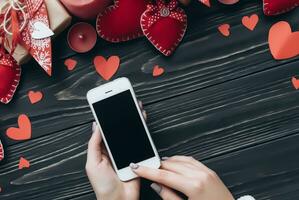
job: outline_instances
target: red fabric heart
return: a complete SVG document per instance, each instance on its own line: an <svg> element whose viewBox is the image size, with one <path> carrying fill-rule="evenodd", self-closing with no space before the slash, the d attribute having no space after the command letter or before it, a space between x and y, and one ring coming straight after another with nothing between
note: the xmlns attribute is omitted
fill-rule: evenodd
<svg viewBox="0 0 299 200"><path fill-rule="evenodd" d="M96 26L99 36L108 41L113 42L119 42L126 41L137 38L143 36L143 33L140 27L140 17L145 10L149 0L115 0L113 5L106 8L103 13L99 14L97 18Z"/></svg>
<svg viewBox="0 0 299 200"><path fill-rule="evenodd" d="M7 54L1 54L0 57L0 100L1 102L6 104L10 102L15 92L20 80L21 70L20 66L19 66L11 55Z"/></svg>
<svg viewBox="0 0 299 200"><path fill-rule="evenodd" d="M299 0L264 0L264 11L265 15L271 16L273 15L277 15L283 13L284 13L293 9L299 5Z"/></svg>
<svg viewBox="0 0 299 200"><path fill-rule="evenodd" d="M0 139L0 161L4 159L4 148Z"/></svg>
<svg viewBox="0 0 299 200"><path fill-rule="evenodd" d="M177 0L172 0L167 4L162 0L157 0L157 4L149 4L146 11L142 14L141 19L141 27L144 34L153 45L161 52L165 55L168 56L172 54L184 36L187 26L187 17L183 9L179 8Z"/></svg>

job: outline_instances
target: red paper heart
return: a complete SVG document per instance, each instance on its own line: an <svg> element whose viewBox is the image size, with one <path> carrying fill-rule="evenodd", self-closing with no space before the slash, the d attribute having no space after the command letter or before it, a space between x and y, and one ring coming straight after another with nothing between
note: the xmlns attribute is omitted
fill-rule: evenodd
<svg viewBox="0 0 299 200"><path fill-rule="evenodd" d="M96 26L99 36L108 41L113 42L119 42L126 41L137 38L143 36L143 33L140 27L140 17L145 10L146 10L146 6L149 0L115 0L113 5L106 8L97 18Z"/></svg>
<svg viewBox="0 0 299 200"><path fill-rule="evenodd" d="M265 15L271 16L272 15L276 15L287 12L293 9L299 5L299 0L264 0L264 5L263 7Z"/></svg>
<svg viewBox="0 0 299 200"><path fill-rule="evenodd" d="M103 77L103 79L108 80L115 74L119 67L120 62L120 58L117 56L112 56L108 58L108 60L101 56L96 56L94 59L94 63L97 73Z"/></svg>
<svg viewBox="0 0 299 200"><path fill-rule="evenodd" d="M219 26L218 29L220 33L224 36L228 37L230 34L230 25L228 24L223 24Z"/></svg>
<svg viewBox="0 0 299 200"><path fill-rule="evenodd" d="M5 55L0 56L0 100L1 102L6 104L10 102L15 92L17 87L19 84L21 73L21 68L9 54L5 54Z"/></svg>
<svg viewBox="0 0 299 200"><path fill-rule="evenodd" d="M28 168L30 167L30 162L26 159L22 157L21 157L19 161L19 166L18 167L19 169Z"/></svg>
<svg viewBox="0 0 299 200"><path fill-rule="evenodd" d="M270 29L268 38L269 46L271 52L274 58L279 60L284 59L288 59L296 56L299 55L299 45L298 47L299 41L299 31L295 32L292 32L291 28L288 22L282 21L280 21L272 26Z"/></svg>
<svg viewBox="0 0 299 200"><path fill-rule="evenodd" d="M252 31L254 30L259 20L259 18L257 14L252 14L250 17L246 16L245 15L242 19L242 24L247 28Z"/></svg>
<svg viewBox="0 0 299 200"><path fill-rule="evenodd" d="M183 9L179 8L177 0L172 0L167 4L162 0L157 0L157 4L149 4L146 11L142 14L141 19L141 27L144 33L147 38L156 48L158 50L162 53L167 56L171 55L183 38L187 27L187 17Z"/></svg>
<svg viewBox="0 0 299 200"><path fill-rule="evenodd" d="M73 59L66 59L64 63L68 70L71 71L76 67L77 63L77 61Z"/></svg>
<svg viewBox="0 0 299 200"><path fill-rule="evenodd" d="M299 88L299 80L294 77L292 77L292 83L295 89L298 90Z"/></svg>
<svg viewBox="0 0 299 200"><path fill-rule="evenodd" d="M0 161L4 159L4 148L0 139Z"/></svg>
<svg viewBox="0 0 299 200"><path fill-rule="evenodd" d="M43 97L43 96L42 92L38 91L34 92L36 91L29 91L28 94L29 99L32 105L33 104L34 104L40 101Z"/></svg>
<svg viewBox="0 0 299 200"><path fill-rule="evenodd" d="M10 139L17 140L26 140L31 138L32 131L31 130L31 124L30 120L27 115L23 114L20 114L18 118L18 124L19 128L16 128L12 127L8 129L7 128L6 134Z"/></svg>
<svg viewBox="0 0 299 200"><path fill-rule="evenodd" d="M208 7L211 7L210 0L199 0L199 1Z"/></svg>
<svg viewBox="0 0 299 200"><path fill-rule="evenodd" d="M164 69L161 67L157 65L155 67L154 65L153 74L154 77L162 75L164 73Z"/></svg>

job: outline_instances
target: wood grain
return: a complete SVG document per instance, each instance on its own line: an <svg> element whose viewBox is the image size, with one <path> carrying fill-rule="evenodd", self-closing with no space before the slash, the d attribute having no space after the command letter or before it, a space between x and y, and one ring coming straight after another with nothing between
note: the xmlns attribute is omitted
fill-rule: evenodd
<svg viewBox="0 0 299 200"><path fill-rule="evenodd" d="M2 133L10 126L15 126L18 114L25 113L31 117L35 132L33 137L38 137L77 125L85 123L92 120L85 96L88 90L105 82L96 74L92 62L93 57L98 54L106 56L118 54L121 58L121 67L115 78L123 76L129 77L133 84L139 98L148 104L171 98L216 85L279 66L294 60L289 60L281 62L274 61L268 49L267 40L268 29L273 22L286 18L296 27L298 23L297 17L299 10L278 18L267 18L263 16L259 1L245 1L231 9L227 9L215 4L215 8L210 10L199 5L194 2L194 6L187 11L190 18L188 32L181 45L172 57L166 58L159 54L144 38L121 44L108 45L100 40L95 49L88 54L72 54L66 44L64 35L58 37L54 50L54 58L61 58L54 61L54 76L50 78L37 66L32 62L26 66L22 78L22 83L11 105L0 105L2 125L0 129ZM261 19L255 31L248 31L240 22L242 16L258 12ZM45 96L44 100L32 107L28 101L27 94L28 90L41 90ZM226 39L217 32L218 24L230 22L232 26L232 36ZM74 72L68 72L63 64L65 58L70 56L80 62ZM164 76L157 78L151 76L152 68L156 63L165 68L166 72ZM7 140L8 145L15 141Z"/></svg>

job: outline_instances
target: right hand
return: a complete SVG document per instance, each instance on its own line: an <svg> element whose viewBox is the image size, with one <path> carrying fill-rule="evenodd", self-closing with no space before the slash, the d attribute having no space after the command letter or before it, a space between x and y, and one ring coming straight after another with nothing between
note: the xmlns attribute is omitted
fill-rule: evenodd
<svg viewBox="0 0 299 200"><path fill-rule="evenodd" d="M164 200L182 200L182 198L178 196L174 190L176 190L183 193L187 196L189 200L234 200L233 196L217 175L217 174L201 163L191 157L181 156L173 156L162 162L160 169L153 169L142 166L135 164L131 164L131 167L134 172L141 177L148 179L154 182L151 186L162 198Z"/></svg>

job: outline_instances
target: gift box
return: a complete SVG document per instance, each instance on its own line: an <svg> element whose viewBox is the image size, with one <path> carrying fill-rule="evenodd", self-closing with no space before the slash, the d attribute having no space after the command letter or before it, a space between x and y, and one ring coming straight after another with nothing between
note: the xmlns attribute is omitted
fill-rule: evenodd
<svg viewBox="0 0 299 200"><path fill-rule="evenodd" d="M60 0L45 0L46 7L48 12L48 16L50 25L50 29L54 32L55 35L57 35L63 31L71 22L71 17L60 2L58 1ZM16 60L19 65L23 64L29 61L32 57L25 47L18 44L13 54L14 59ZM11 46L11 39L9 39L10 45L6 45L6 49L10 52L10 50L9 46Z"/></svg>

